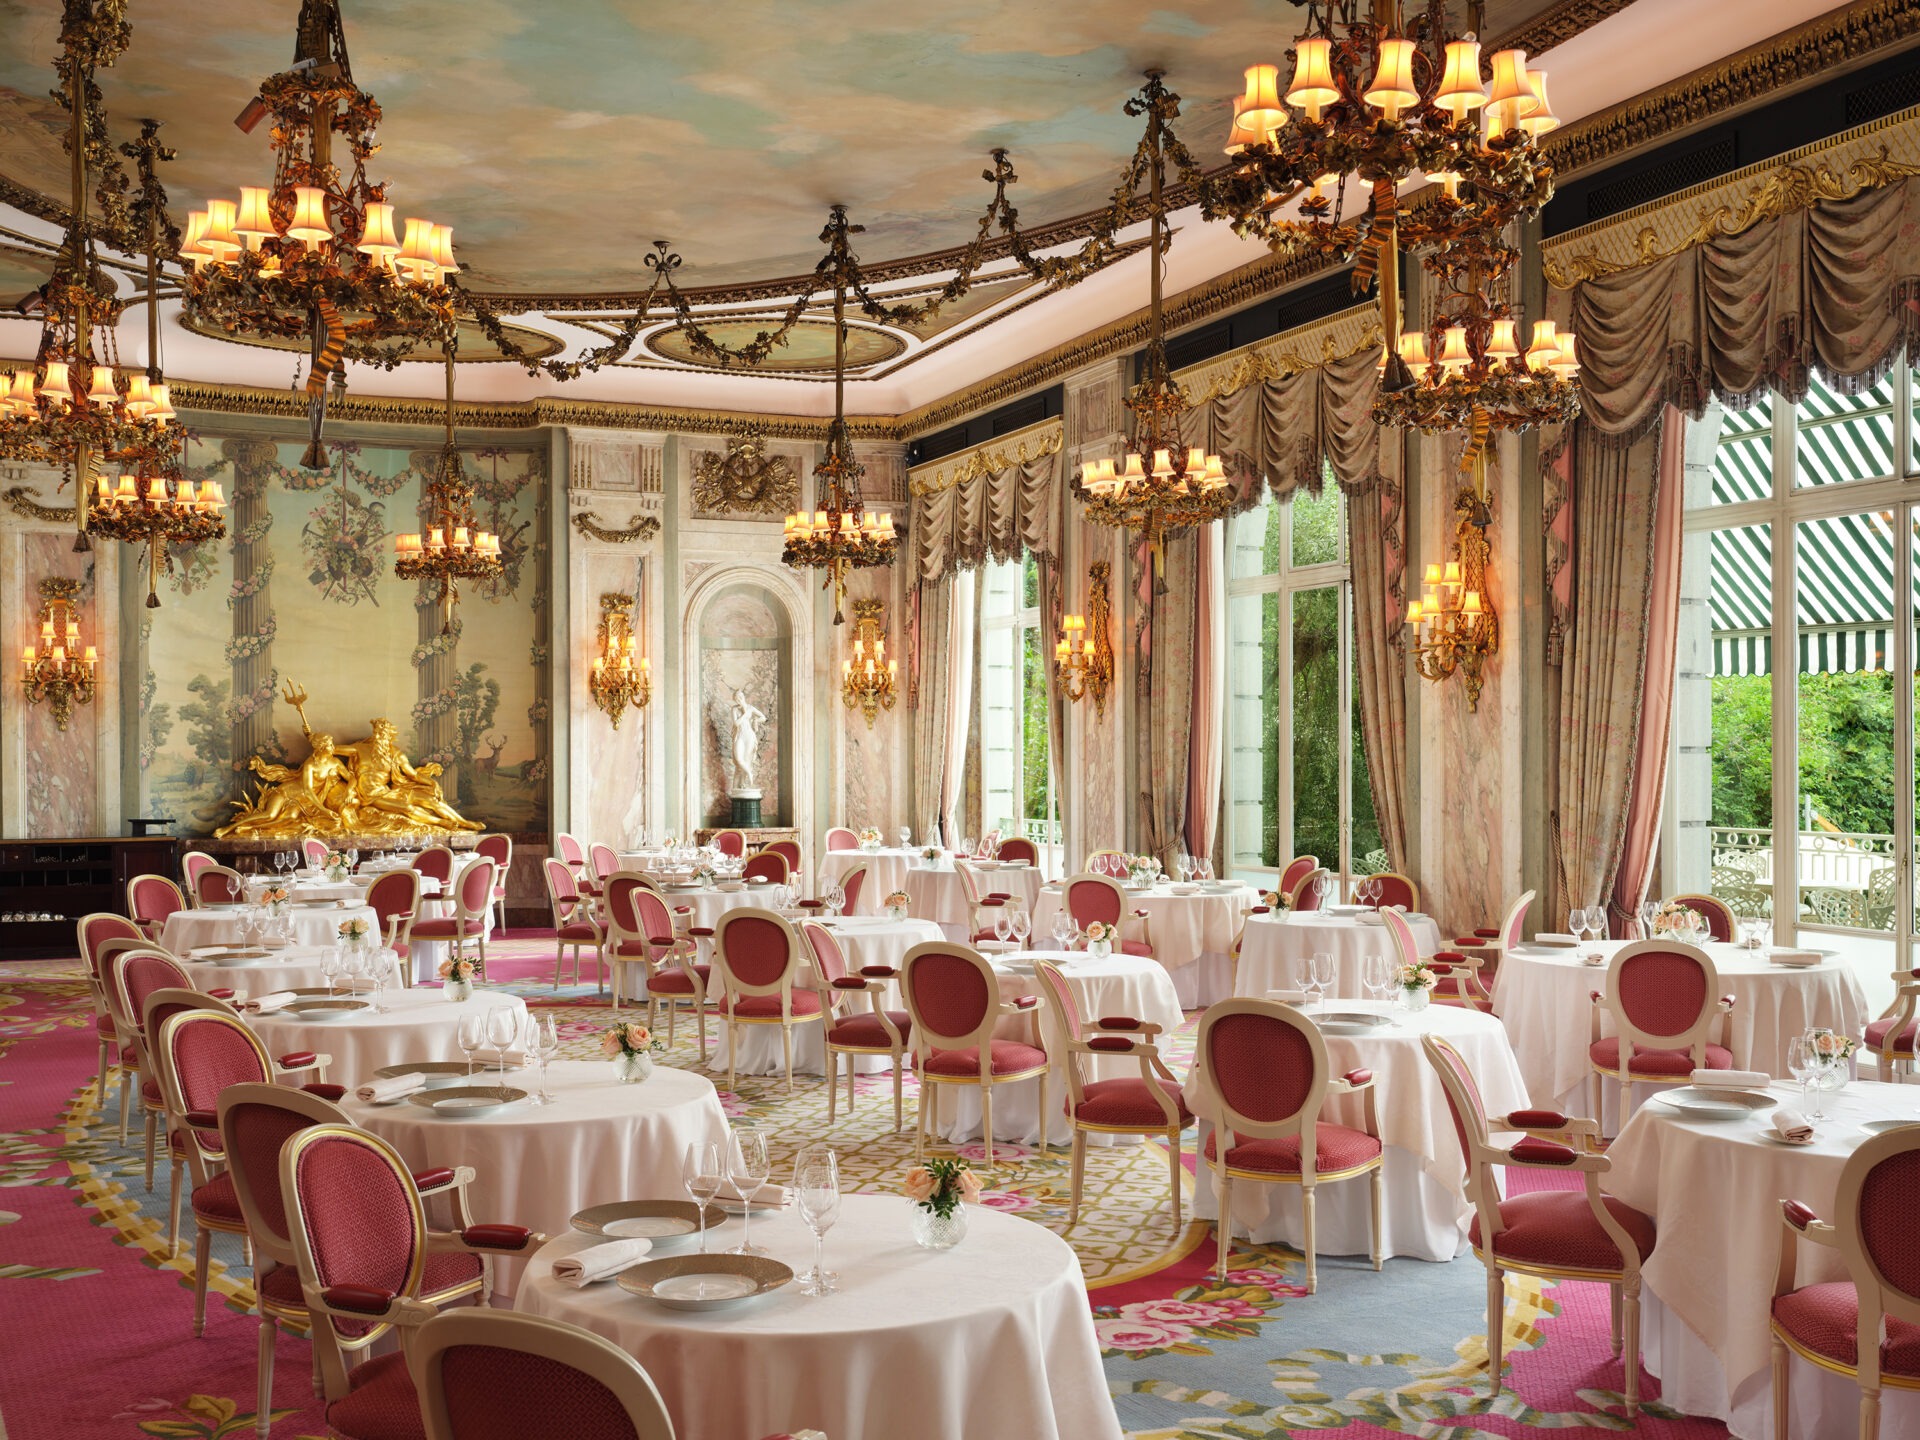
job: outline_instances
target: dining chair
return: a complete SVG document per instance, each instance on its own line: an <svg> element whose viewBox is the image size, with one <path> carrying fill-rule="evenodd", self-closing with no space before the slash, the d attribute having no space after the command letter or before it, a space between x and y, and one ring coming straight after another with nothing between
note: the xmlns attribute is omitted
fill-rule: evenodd
<svg viewBox="0 0 1920 1440"><path fill-rule="evenodd" d="M1002 830L995 828L986 831L981 837L975 851L975 859L992 859L998 857L1002 839Z"/></svg>
<svg viewBox="0 0 1920 1440"><path fill-rule="evenodd" d="M1124 888L1115 878L1095 873L1084 873L1068 878L1064 888L1063 902L1076 927L1083 932L1092 923L1098 922L1117 927L1115 953L1149 957L1154 956L1148 912L1134 909L1129 916ZM1125 922L1129 920L1139 921L1139 928L1134 938L1125 938Z"/></svg>
<svg viewBox="0 0 1920 1440"><path fill-rule="evenodd" d="M189 850L181 857L181 870L186 894L190 905L197 905L197 878L202 871L219 863L213 856L203 851Z"/></svg>
<svg viewBox="0 0 1920 1440"><path fill-rule="evenodd" d="M1303 854L1293 858L1281 873L1276 888L1278 893L1283 896L1291 896L1302 878L1320 868L1319 857L1309 854Z"/></svg>
<svg viewBox="0 0 1920 1440"><path fill-rule="evenodd" d="M1090 852L1083 868L1087 872L1106 876L1123 878L1127 873L1126 852L1110 849L1102 849Z"/></svg>
<svg viewBox="0 0 1920 1440"><path fill-rule="evenodd" d="M1003 863L1011 861L1024 861L1038 869L1040 858L1039 848L1035 842L1024 837L1013 837L1005 840L1000 845L998 857Z"/></svg>
<svg viewBox="0 0 1920 1440"><path fill-rule="evenodd" d="M589 900L582 892L572 870L563 860L548 856L543 859L543 868L555 937L555 967L553 989L560 988L567 949L571 948L573 961L573 984L580 985L581 947L591 945L594 951L601 989L606 988L605 930L594 914Z"/></svg>
<svg viewBox="0 0 1920 1440"><path fill-rule="evenodd" d="M1495 978L1499 964L1513 948L1524 942L1525 919L1537 892L1526 889L1509 907L1502 923L1497 927L1480 927L1470 936L1460 936L1455 939L1452 949L1483 962L1476 968L1482 985L1490 990L1490 981Z"/></svg>
<svg viewBox="0 0 1920 1440"><path fill-rule="evenodd" d="M1245 940L1247 924L1252 918L1267 916L1273 913L1273 906L1267 902L1252 905L1241 919L1228 953L1231 974L1237 981L1237 975Z"/></svg>
<svg viewBox="0 0 1920 1440"><path fill-rule="evenodd" d="M827 851L853 850L859 848L858 834L852 829L844 827L832 827L827 830L825 836L825 847Z"/></svg>
<svg viewBox="0 0 1920 1440"><path fill-rule="evenodd" d="M1069 1231L1077 1224L1083 1185L1088 1134L1158 1134L1168 1145L1173 1232L1177 1236L1181 1229L1182 1133L1193 1119L1182 1096L1180 1082L1166 1066L1156 1043L1162 1027L1127 1016L1097 1018L1083 1026L1075 996L1062 970L1053 961L1037 960L1034 971L1048 998L1060 1038L1048 1044L1049 1053L1061 1060L1067 1081L1066 1112L1073 1128ZM1082 1067L1088 1060L1128 1055L1137 1058L1141 1074L1088 1082Z"/></svg>
<svg viewBox="0 0 1920 1440"><path fill-rule="evenodd" d="M452 957L464 956L470 945L475 951L480 975L485 978L487 931L493 881L493 861L482 858L469 863L460 873L452 891L454 909L452 915L423 917L415 920L410 929L409 941L432 941L448 943Z"/></svg>
<svg viewBox="0 0 1920 1440"><path fill-rule="evenodd" d="M216 863L200 867L190 883L190 896L191 908L203 908L209 905L230 906L245 896L245 878L236 870Z"/></svg>
<svg viewBox="0 0 1920 1440"><path fill-rule="evenodd" d="M819 922L803 922L799 929L810 950L820 989L828 1002L825 1038L830 1126L835 1123L840 1056L847 1056L847 1091L850 1116L855 1104L857 1056L888 1054L892 1064L896 1135L903 1126L903 1075L912 1027L911 1015L904 1011L882 1009L882 1000L900 973L893 967L876 964L852 973L835 935ZM856 1009L857 997L866 996L868 1009Z"/></svg>
<svg viewBox="0 0 1920 1440"><path fill-rule="evenodd" d="M1861 1440L1877 1440L1883 1389L1920 1390L1920 1253L1912 1244L1912 1198L1920 1181L1920 1127L1902 1127L1875 1134L1850 1153L1839 1175L1831 1221L1821 1219L1810 1207L1793 1200L1781 1201L1783 1229L1770 1318L1774 1440L1789 1440L1791 1356L1797 1356L1822 1369L1853 1377L1859 1389L1858 1434ZM1801 1241L1837 1252L1848 1278L1795 1287ZM1822 1422L1821 1436L1839 1433Z"/></svg>
<svg viewBox="0 0 1920 1440"><path fill-rule="evenodd" d="M796 985L802 952L799 937L788 920L772 911L741 907L722 914L715 933L715 964L723 991L718 1010L727 1027L729 1050L728 1089L736 1089L740 1025L778 1024L781 1029L788 1092L793 1089L793 1026L823 1021L824 1007L820 993Z"/></svg>
<svg viewBox="0 0 1920 1440"><path fill-rule="evenodd" d="M134 1090L143 1113L146 1190L151 1194L164 1100L149 1053L149 1038L144 1028L145 1000L157 989L194 989L191 980L172 955L148 942L105 941L100 950L107 980L107 1000L116 1029L122 1037L122 1062L131 1061ZM126 1143L129 1112L123 1103L120 1141Z"/></svg>
<svg viewBox="0 0 1920 1440"><path fill-rule="evenodd" d="M764 851L746 859L741 872L741 879L751 880L759 876L774 884L785 884L789 882L790 870L785 855Z"/></svg>
<svg viewBox="0 0 1920 1440"><path fill-rule="evenodd" d="M323 864L331 849L328 840L309 836L301 841L300 850L307 866L317 868Z"/></svg>
<svg viewBox="0 0 1920 1440"><path fill-rule="evenodd" d="M589 882L582 885L583 893L596 896L604 893L606 881L620 869L617 853L612 847L598 843L589 846L589 866L591 873Z"/></svg>
<svg viewBox="0 0 1920 1440"><path fill-rule="evenodd" d="M179 888L170 880L160 875L139 875L128 880L128 915L148 939L158 942L167 917L188 907Z"/></svg>
<svg viewBox="0 0 1920 1440"><path fill-rule="evenodd" d="M221 1092L231 1084L272 1082L279 1070L258 1038L237 1015L226 1009L198 1008L192 991L162 990L152 995L144 1013L151 1019L149 1052L169 1126L169 1142L175 1156L175 1178L170 1204L168 1255L177 1252L183 1194L182 1167L191 1178L191 1210L196 1224L193 1335L203 1335L213 1233L245 1235L246 1231L215 1116ZM317 1091L336 1101L344 1089L321 1084Z"/></svg>
<svg viewBox="0 0 1920 1440"><path fill-rule="evenodd" d="M434 845L421 850L414 859L410 867L424 878L434 880L438 886L437 895L423 899L423 909L429 909L443 918L455 909L453 878L457 866L453 852L445 845Z"/></svg>
<svg viewBox="0 0 1920 1440"><path fill-rule="evenodd" d="M1880 1080L1896 1083L1914 1074L1916 1032L1920 1027L1916 1020L1916 1010L1920 1008L1920 969L1916 969L1898 985L1892 1002L1884 1013L1865 1027L1864 1036L1866 1047L1876 1053ZM105 1045L103 1040L102 1059L104 1067Z"/></svg>
<svg viewBox="0 0 1920 1440"><path fill-rule="evenodd" d="M398 977L403 989L411 985L410 943L414 926L420 919L422 875L411 869L386 871L377 876L367 890L365 902L373 911L385 945L403 958Z"/></svg>
<svg viewBox="0 0 1920 1440"><path fill-rule="evenodd" d="M1482 962L1479 956L1456 950L1440 950L1427 957L1420 956L1418 941L1406 916L1396 909L1382 907L1377 913L1394 944L1393 962L1401 967L1423 964L1436 973L1437 983L1431 995L1435 1003L1492 1012L1492 999L1478 975Z"/></svg>
<svg viewBox="0 0 1920 1440"><path fill-rule="evenodd" d="M1630 941L1615 952L1606 972L1604 992L1591 991L1590 1072L1593 1119L1602 1118L1603 1080L1611 1077L1620 1088L1620 1120L1624 1124L1631 1110L1632 1084L1687 1085L1694 1069L1733 1069L1737 1065L1729 1044L1734 996L1721 994L1716 967L1704 950L1678 940ZM1615 1035L1601 1037L1602 1013L1612 1014ZM1721 1044L1708 1039L1717 1027Z"/></svg>
<svg viewBox="0 0 1920 1440"><path fill-rule="evenodd" d="M89 995L95 1018L95 1029L98 1042L98 1068L96 1092L100 1105L104 1107L109 1070L118 1070L121 1082L121 1108L124 1116L133 1072L125 1063L109 1064L110 1060L117 1060L124 1043L108 1006L107 985L100 948L109 940L123 940L136 945L146 945L146 936L129 918L114 912L92 912L80 918L76 928L80 954L86 966Z"/></svg>
<svg viewBox="0 0 1920 1440"><path fill-rule="evenodd" d="M305 1339L314 1322L304 1304L296 1258L280 1190L279 1156L288 1138L315 1125L352 1126L351 1120L336 1102L314 1090L247 1082L228 1085L220 1091L216 1115L220 1140L252 1256L259 1332L256 1431L263 1438L270 1432L275 1343L280 1331ZM464 1253L429 1252L422 1276L422 1302L437 1307L476 1296L483 1303L484 1259ZM472 1225L467 1190L477 1173L469 1166L415 1170L412 1176L423 1200L447 1197L457 1230Z"/></svg>
<svg viewBox="0 0 1920 1440"><path fill-rule="evenodd" d="M575 876L577 880L586 878L587 857L584 849L574 836L561 831L554 836L556 854Z"/></svg>
<svg viewBox="0 0 1920 1440"><path fill-rule="evenodd" d="M743 858L746 850L746 839L744 833L737 829L728 828L716 832L709 843L716 852L731 858Z"/></svg>
<svg viewBox="0 0 1920 1440"><path fill-rule="evenodd" d="M777 854L786 859L791 873L800 871L802 867L802 854L799 842L792 840L779 840L766 845L762 853Z"/></svg>
<svg viewBox="0 0 1920 1440"><path fill-rule="evenodd" d="M844 899L839 913L843 918L856 915L859 898L869 875L869 866L861 863L841 876L838 882L839 887L843 893Z"/></svg>
<svg viewBox="0 0 1920 1440"><path fill-rule="evenodd" d="M1410 913L1419 912L1420 897L1418 885L1409 877L1398 872L1384 871L1363 878L1379 883L1380 895L1371 902L1378 908L1397 906Z"/></svg>
<svg viewBox="0 0 1920 1440"><path fill-rule="evenodd" d="M508 890L508 877L512 861L513 843L511 836L501 833L490 833L481 836L473 847L476 853L495 862L496 872L493 898L497 916L497 928L504 933L506 928L505 904Z"/></svg>
<svg viewBox="0 0 1920 1440"><path fill-rule="evenodd" d="M406 1333L439 1313L427 1299L427 1263L433 1255L520 1256L546 1239L522 1227L499 1224L466 1225L453 1232L429 1232L419 1186L398 1153L383 1139L342 1124L317 1124L296 1131L281 1143L278 1176L304 1309L310 1314L330 1433L342 1440L392 1440L409 1433L420 1408L407 1367ZM397 1326L403 1328L402 1350L351 1364Z"/></svg>
<svg viewBox="0 0 1920 1440"><path fill-rule="evenodd" d="M1024 995L1011 1002L1002 1001L994 971L985 957L971 947L936 941L917 944L906 953L901 969L901 988L907 1003L921 1088L915 1158L922 1159L930 1127L937 1132L940 1091L944 1086L973 1085L981 1089L982 1133L988 1167L994 1165L993 1087L1035 1078L1039 1080L1040 1151L1047 1151L1049 1057L1044 1047L994 1036L1000 1020L1040 1011L1044 1003L1040 996Z"/></svg>
<svg viewBox="0 0 1920 1440"><path fill-rule="evenodd" d="M981 892L979 877L981 873L964 860L956 859L953 867L961 892L967 918L966 922L971 943L978 944L997 940L997 936L983 910L996 912L1014 897L1002 892Z"/></svg>
<svg viewBox="0 0 1920 1440"><path fill-rule="evenodd" d="M1706 919L1712 941L1731 944L1736 937L1736 922L1731 908L1722 900L1710 894L1681 894L1670 897L1667 903L1681 905Z"/></svg>
<svg viewBox="0 0 1920 1440"><path fill-rule="evenodd" d="M1215 1173L1218 1195L1216 1275L1224 1280L1233 1224L1232 1189L1235 1180L1298 1185L1302 1192L1303 1246L1308 1294L1317 1291L1316 1215L1318 1185L1367 1176L1370 1184L1372 1267L1378 1272L1383 1262L1383 1157L1371 1071L1356 1069L1333 1078L1324 1039L1316 1025L1292 1006L1264 999L1234 998L1211 1005L1201 1016L1197 1048L1202 1100L1198 1114L1211 1121L1201 1155ZM1359 1128L1319 1119L1328 1096L1359 1094L1364 1122Z"/></svg>
<svg viewBox="0 0 1920 1440"><path fill-rule="evenodd" d="M1489 1117L1473 1073L1457 1050L1442 1037L1422 1036L1423 1050L1440 1079L1463 1157L1466 1197L1474 1212L1467 1238L1487 1270L1487 1334L1490 1397L1501 1393L1506 1275L1509 1271L1555 1281L1580 1280L1606 1284L1609 1288L1613 1353L1624 1354L1624 1407L1629 1422L1637 1414L1639 1389L1641 1268L1658 1239L1655 1219L1601 1192L1600 1180L1611 1168L1605 1155L1584 1153L1598 1137L1598 1122L1537 1109ZM1495 1169L1573 1172L1584 1177L1581 1189L1551 1188L1503 1197ZM1510 1145L1496 1146L1489 1137L1494 1133L1521 1135ZM1565 1141L1579 1141L1578 1151Z"/></svg>
<svg viewBox="0 0 1920 1440"><path fill-rule="evenodd" d="M1331 882L1333 877L1330 871L1324 868L1315 868L1299 878L1287 895L1288 908L1297 914L1318 911L1322 904L1318 882L1323 878Z"/></svg>

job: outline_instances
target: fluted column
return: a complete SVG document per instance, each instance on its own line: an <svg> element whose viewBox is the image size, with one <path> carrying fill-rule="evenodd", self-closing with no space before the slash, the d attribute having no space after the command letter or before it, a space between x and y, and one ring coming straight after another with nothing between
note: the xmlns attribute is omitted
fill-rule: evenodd
<svg viewBox="0 0 1920 1440"><path fill-rule="evenodd" d="M273 749L277 744L273 713L277 682L271 654L277 628L270 589L274 565L270 540L269 488L278 460L277 446L270 439L234 438L223 441L221 453L233 470L233 491L228 522L234 584L229 600L232 633L225 654L231 668L229 796L237 794L250 757Z"/></svg>

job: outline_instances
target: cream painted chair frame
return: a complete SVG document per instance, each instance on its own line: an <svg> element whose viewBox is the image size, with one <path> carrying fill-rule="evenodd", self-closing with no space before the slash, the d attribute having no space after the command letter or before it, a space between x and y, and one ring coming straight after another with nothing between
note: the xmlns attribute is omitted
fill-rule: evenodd
<svg viewBox="0 0 1920 1440"><path fill-rule="evenodd" d="M884 996L895 984L900 973L890 966L871 966L852 971L834 933L818 921L801 921L799 929L814 963L816 982L829 1011L823 1032L828 1074L829 1125L836 1123L839 1057L847 1056L847 1090L849 1115L855 1106L857 1056L887 1054L892 1058L895 1134L903 1128L903 1075L911 1045L907 1035L903 1035L882 1004ZM836 1019L852 1018L854 997L865 994L871 1011L889 1042L885 1047L836 1044L830 1038ZM818 982L826 979L821 962L821 944L831 946L843 973L823 986Z"/></svg>
<svg viewBox="0 0 1920 1440"><path fill-rule="evenodd" d="M792 994L802 987L798 983L803 954L808 953L792 923L774 911L745 907L724 913L715 927L713 973L720 980L723 996L719 1018L728 1026L729 1061L728 1090L737 1089L738 1025L773 1024L781 1025L787 1089L793 1091L793 1026L819 1022L824 1027L827 1010L826 996L821 996L820 1010L806 1014L792 1013ZM787 960L779 978L771 983L752 984L739 980L727 958L727 938L730 927L743 920L772 922L785 934ZM782 1009L779 1016L740 1017L736 1014L739 998L779 995Z"/></svg>
<svg viewBox="0 0 1920 1440"><path fill-rule="evenodd" d="M1600 1018L1603 1010L1611 1013L1620 1042L1618 1071L1605 1070L1589 1058L1591 1111L1596 1122L1603 1115L1604 1081L1612 1078L1620 1088L1620 1123L1623 1127L1630 1117L1633 1084L1684 1086L1691 1083L1689 1071L1663 1074L1630 1071L1634 1048L1691 1051L1692 1069L1706 1066L1705 1045L1718 1042L1731 1053L1731 1015L1736 998L1722 993L1716 966L1704 949L1677 940L1663 939L1628 942L1614 953L1605 973L1605 990L1592 992L1590 1045L1602 1040ZM1667 1037L1633 1027L1626 1017L1619 998L1621 970L1626 962L1644 953L1680 953L1701 965L1706 981L1701 1011L1687 1030ZM1716 1025L1722 1030L1719 1042L1709 1040ZM1732 1055L1732 1066L1739 1069L1740 1056Z"/></svg>
<svg viewBox="0 0 1920 1440"><path fill-rule="evenodd" d="M1025 1015L1037 1019L1047 1005L1043 996L1027 996L1012 1004L999 999L998 981L990 963L972 946L943 940L918 943L902 958L900 987L912 1021L911 1035L921 1087L915 1158L923 1159L930 1124L937 1129L941 1085L978 1085L982 1099L982 1139L989 1168L994 1164L992 1087L1039 1078L1040 1151L1044 1156L1050 1149L1047 1131L1051 1113L1048 1105L1050 1060L1037 1068L997 1075L992 1073L991 1042L1000 1020ZM924 956L958 957L972 964L979 973L989 1001L976 1028L962 1035L944 1035L930 1028L915 999L911 971ZM977 1075L945 1076L929 1073L926 1063L929 1052L971 1049L977 1049L979 1064Z"/></svg>

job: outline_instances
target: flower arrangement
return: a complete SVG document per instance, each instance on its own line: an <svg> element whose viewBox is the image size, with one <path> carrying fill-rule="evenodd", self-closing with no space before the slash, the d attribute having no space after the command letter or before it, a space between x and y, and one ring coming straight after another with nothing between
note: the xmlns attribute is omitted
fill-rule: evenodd
<svg viewBox="0 0 1920 1440"><path fill-rule="evenodd" d="M862 849L878 849L883 842L882 832L877 828L869 826L863 828L857 832L858 843Z"/></svg>
<svg viewBox="0 0 1920 1440"><path fill-rule="evenodd" d="M261 894L261 901L272 914L277 916L283 913L290 899L289 891L283 886L270 884Z"/></svg>
<svg viewBox="0 0 1920 1440"><path fill-rule="evenodd" d="M372 934L372 924L364 917L353 917L341 922L337 929L337 936L343 944L356 947L367 943Z"/></svg>
<svg viewBox="0 0 1920 1440"><path fill-rule="evenodd" d="M478 961L467 957L459 957L441 961L437 969L437 975L446 983L456 985L471 985L478 973Z"/></svg>
<svg viewBox="0 0 1920 1440"><path fill-rule="evenodd" d="M337 880L344 878L350 869L350 863L344 852L330 851L323 859L321 868L331 878Z"/></svg>
<svg viewBox="0 0 1920 1440"><path fill-rule="evenodd" d="M915 1205L937 1217L949 1220L960 1203L978 1204L982 1188L981 1181L965 1159L930 1159L909 1169L902 1190Z"/></svg>
<svg viewBox="0 0 1920 1440"><path fill-rule="evenodd" d="M941 860L943 852L938 845L930 845L921 848L919 853L922 860L931 863Z"/></svg>
<svg viewBox="0 0 1920 1440"><path fill-rule="evenodd" d="M1681 938L1688 938L1703 925L1703 918L1691 908L1677 901L1667 901L1656 913L1653 922L1653 933Z"/></svg>
<svg viewBox="0 0 1920 1440"><path fill-rule="evenodd" d="M1851 1036L1840 1035L1830 1029L1816 1028L1808 1033L1815 1055L1825 1063L1835 1065L1844 1063L1853 1057L1859 1042Z"/></svg>
<svg viewBox="0 0 1920 1440"><path fill-rule="evenodd" d="M1422 962L1396 967L1394 982L1398 989L1408 992L1432 992L1438 985L1438 974Z"/></svg>
<svg viewBox="0 0 1920 1440"><path fill-rule="evenodd" d="M1278 890L1260 892L1259 903L1276 912L1290 909L1290 901L1288 897Z"/></svg>
<svg viewBox="0 0 1920 1440"><path fill-rule="evenodd" d="M900 907L905 908L910 905L910 897L903 891L897 890L888 894L884 899L883 905L888 908Z"/></svg>
<svg viewBox="0 0 1920 1440"><path fill-rule="evenodd" d="M654 1036L647 1026L636 1021L609 1026L601 1032L601 1047L604 1055L610 1059L662 1053L666 1048L664 1042Z"/></svg>

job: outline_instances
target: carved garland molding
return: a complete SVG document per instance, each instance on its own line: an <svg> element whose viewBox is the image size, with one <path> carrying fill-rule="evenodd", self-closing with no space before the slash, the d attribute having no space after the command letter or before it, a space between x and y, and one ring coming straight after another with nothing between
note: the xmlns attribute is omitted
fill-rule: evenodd
<svg viewBox="0 0 1920 1440"><path fill-rule="evenodd" d="M582 511L572 515L571 524L584 536L604 543L625 544L638 540L646 540L658 534L662 523L657 517L649 515L638 516L625 527L614 529L601 524L591 511Z"/></svg>
<svg viewBox="0 0 1920 1440"><path fill-rule="evenodd" d="M910 479L909 492L915 497L937 493L982 476L1001 472L1060 452L1064 443L1064 423L1055 418L1024 434L1011 446L1005 441L971 451L949 470L945 461L930 474Z"/></svg>
<svg viewBox="0 0 1920 1440"><path fill-rule="evenodd" d="M39 503L39 492L23 486L16 486L6 490L0 497L13 512L23 518L45 522L72 525L75 517L73 507L52 507Z"/></svg>

